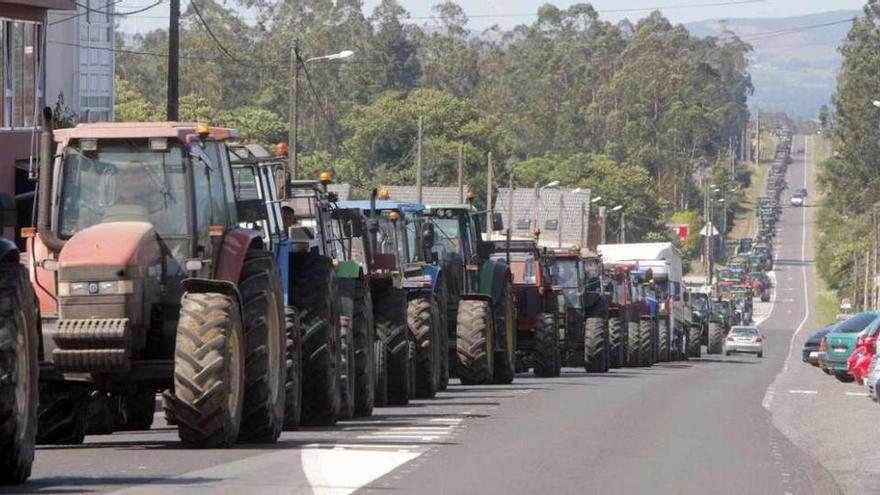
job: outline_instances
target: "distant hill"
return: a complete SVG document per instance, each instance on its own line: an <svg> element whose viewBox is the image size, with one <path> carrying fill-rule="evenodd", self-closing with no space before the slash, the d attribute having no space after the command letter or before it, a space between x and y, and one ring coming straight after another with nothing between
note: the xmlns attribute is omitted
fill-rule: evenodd
<svg viewBox="0 0 880 495"><path fill-rule="evenodd" d="M749 105L753 108L758 107L762 111L783 111L793 118L815 118L821 105L829 102L836 86L836 78L841 59L837 47L850 29L851 23L844 21L863 15L859 10L842 10L803 16L780 18L736 18L689 23L685 25L693 34L701 36L716 36L726 28L735 33L753 46L750 68L755 91ZM807 26L830 25L808 29Z"/></svg>

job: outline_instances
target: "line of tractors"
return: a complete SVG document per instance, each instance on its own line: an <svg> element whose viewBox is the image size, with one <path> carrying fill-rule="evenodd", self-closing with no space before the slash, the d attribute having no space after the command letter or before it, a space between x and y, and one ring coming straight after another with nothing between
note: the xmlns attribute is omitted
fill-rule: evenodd
<svg viewBox="0 0 880 495"><path fill-rule="evenodd" d="M317 180L290 180L283 159L256 145L237 144L235 131L198 124L86 124L42 132L39 165L30 172L37 185L33 227L21 228L24 250L6 239L0 245L0 482L21 482L29 476L35 444L80 444L87 435L151 428L158 393L165 416L186 446L204 448L276 441L282 431L371 415L374 407L407 404L412 398L431 398L455 376L464 384L505 384L531 368L536 376L558 376L563 365L595 372L699 355L700 338L689 325L679 261L626 259L611 260L580 249L546 249L533 240L483 240L483 230L501 231L500 215L476 211L472 204L399 203L376 189L366 201L341 201L328 187L332 178L325 173ZM2 198L2 228L15 224L15 204Z"/></svg>
<svg viewBox="0 0 880 495"><path fill-rule="evenodd" d="M768 275L774 265L773 239L776 233L776 224L782 212L781 194L787 186L785 179L788 165L792 162L791 152L792 138L789 134L782 136L775 149L774 157L763 194L758 200L755 214L758 219L755 237L739 239L734 254L725 265L714 273L712 284L691 295L692 317L692 326L700 328L709 354L719 354L723 352L725 338L733 326L751 324L753 317L753 299L758 299L762 302L769 302L771 297L772 281Z"/></svg>

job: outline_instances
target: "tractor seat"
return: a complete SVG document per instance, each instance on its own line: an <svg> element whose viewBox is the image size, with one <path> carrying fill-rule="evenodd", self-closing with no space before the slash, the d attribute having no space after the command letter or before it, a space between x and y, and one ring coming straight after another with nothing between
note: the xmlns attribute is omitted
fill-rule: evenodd
<svg viewBox="0 0 880 495"><path fill-rule="evenodd" d="M131 221L151 223L150 215L146 209L140 205L130 205L122 204L120 205L114 205L106 209L104 216L101 223L122 222L126 222Z"/></svg>

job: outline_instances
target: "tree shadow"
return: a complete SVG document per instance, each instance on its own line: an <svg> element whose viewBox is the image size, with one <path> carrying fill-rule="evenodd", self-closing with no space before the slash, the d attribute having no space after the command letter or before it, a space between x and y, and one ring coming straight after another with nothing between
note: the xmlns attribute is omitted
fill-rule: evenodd
<svg viewBox="0 0 880 495"><path fill-rule="evenodd" d="M0 486L0 494L7 493L23 494L28 493L51 494L67 494L96 493L98 489L89 489L88 487L112 486L149 485L155 486L157 492L161 492L163 486L184 486L215 482L220 480L216 478L197 477L193 478L178 478L163 476L121 476L115 477L111 475L99 477L57 476L29 480L26 484L13 486Z"/></svg>

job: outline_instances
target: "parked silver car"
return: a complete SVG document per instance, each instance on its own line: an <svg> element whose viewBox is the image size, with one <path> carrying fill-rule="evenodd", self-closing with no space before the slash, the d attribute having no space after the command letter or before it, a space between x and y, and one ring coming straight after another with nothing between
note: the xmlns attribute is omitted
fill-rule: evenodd
<svg viewBox="0 0 880 495"><path fill-rule="evenodd" d="M734 326L730 331L724 343L724 353L728 356L734 353L743 353L756 354L760 359L763 355L764 345L764 337L756 327L752 326Z"/></svg>

